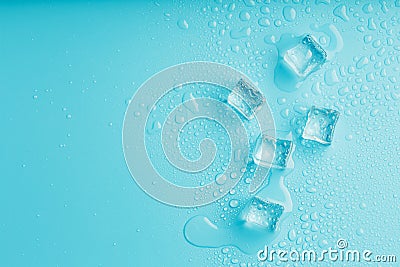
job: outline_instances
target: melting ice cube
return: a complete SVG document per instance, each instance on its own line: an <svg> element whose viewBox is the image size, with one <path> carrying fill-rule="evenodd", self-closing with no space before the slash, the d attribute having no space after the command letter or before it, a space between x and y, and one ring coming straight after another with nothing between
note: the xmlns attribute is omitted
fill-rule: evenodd
<svg viewBox="0 0 400 267"><path fill-rule="evenodd" d="M265 167L271 167L275 168L282 169L286 168L288 162L292 151L293 145L292 141L286 140L277 139L266 134L263 134L258 137L254 151L253 155L253 159L256 164Z"/></svg>
<svg viewBox="0 0 400 267"><path fill-rule="evenodd" d="M253 118L255 113L260 109L262 104L265 102L265 98L259 90L247 82L242 79L241 78L228 97L228 103L231 105L239 112L249 120Z"/></svg>
<svg viewBox="0 0 400 267"><path fill-rule="evenodd" d="M305 35L301 40L301 42L292 48L287 50L283 57L285 63L300 77L304 78L319 68L323 64L326 62L327 54L323 49L315 40L311 35Z"/></svg>
<svg viewBox="0 0 400 267"><path fill-rule="evenodd" d="M327 145L331 144L336 124L340 114L338 111L332 109L318 108L314 106L309 110L307 117L307 121L302 134L302 138L309 140L317 141L322 144Z"/></svg>
<svg viewBox="0 0 400 267"><path fill-rule="evenodd" d="M244 222L246 226L253 227L256 229L266 230L270 232L275 231L279 220L284 210L283 206L279 204L274 203L267 201L265 201L258 197L253 197L247 204L242 211L239 216L240 220Z"/></svg>

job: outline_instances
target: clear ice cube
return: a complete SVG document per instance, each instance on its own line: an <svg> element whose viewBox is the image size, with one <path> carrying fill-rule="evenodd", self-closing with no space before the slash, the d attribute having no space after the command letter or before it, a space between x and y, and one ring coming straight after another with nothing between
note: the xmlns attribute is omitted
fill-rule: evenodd
<svg viewBox="0 0 400 267"><path fill-rule="evenodd" d="M326 62L327 54L310 34L304 36L301 40L301 42L292 48L287 50L284 54L283 59L286 64L300 77L304 78L319 68L323 64Z"/></svg>
<svg viewBox="0 0 400 267"><path fill-rule="evenodd" d="M241 78L228 97L228 103L233 106L236 110L249 120L253 118L255 113L260 109L262 105L265 101L265 98L259 90L247 82L242 79Z"/></svg>
<svg viewBox="0 0 400 267"><path fill-rule="evenodd" d="M331 144L336 124L340 114L338 111L332 109L318 108L314 106L309 110L307 117L307 121L303 130L302 137L304 139L316 141L322 144L327 145Z"/></svg>
<svg viewBox="0 0 400 267"><path fill-rule="evenodd" d="M266 201L258 197L253 197L247 204L241 212L239 216L241 221L243 221L247 226L257 228L255 229L265 230L271 232L275 231L277 227L278 222L285 208L282 205Z"/></svg>
<svg viewBox="0 0 400 267"><path fill-rule="evenodd" d="M253 159L256 164L261 166L282 169L286 168L288 162L292 151L293 145L292 141L287 140L277 139L266 134L262 134L257 139L253 155Z"/></svg>

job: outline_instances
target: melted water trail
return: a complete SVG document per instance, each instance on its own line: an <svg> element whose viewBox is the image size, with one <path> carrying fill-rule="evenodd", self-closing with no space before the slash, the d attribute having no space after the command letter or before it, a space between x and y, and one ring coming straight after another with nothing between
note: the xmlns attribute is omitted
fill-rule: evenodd
<svg viewBox="0 0 400 267"><path fill-rule="evenodd" d="M258 194L259 197L268 201L282 205L284 208L285 214L290 213L293 209L293 203L290 194L288 190L284 184L284 178L283 171L273 170L273 174L271 176L269 185L262 189Z"/></svg>
<svg viewBox="0 0 400 267"><path fill-rule="evenodd" d="M243 252L247 254L253 254L255 253L266 244L270 243L278 235L279 231L268 233L247 227L242 223L238 222L229 228L219 228L206 217L202 216L195 216L186 223L184 231L185 237L188 242L199 247L203 247L216 248L226 246L235 246Z"/></svg>
<svg viewBox="0 0 400 267"><path fill-rule="evenodd" d="M203 247L216 248L226 246L232 246L236 247L246 254L254 254L266 244L270 244L280 233L279 224L275 231L266 231L252 226L244 221L238 220L229 227L219 227L210 221L210 219L204 216L195 216L186 223L184 229L184 234L187 241L192 244L198 247ZM270 183L259 192L257 196L270 202L279 204L284 207L284 212L280 218L279 223L285 220L291 212L293 208L292 200L288 191L283 182L284 178L288 173L287 171L271 170Z"/></svg>

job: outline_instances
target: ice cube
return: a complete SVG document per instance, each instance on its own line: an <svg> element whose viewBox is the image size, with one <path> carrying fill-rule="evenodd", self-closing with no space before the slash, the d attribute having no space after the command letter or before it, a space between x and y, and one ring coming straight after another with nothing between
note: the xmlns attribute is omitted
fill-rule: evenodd
<svg viewBox="0 0 400 267"><path fill-rule="evenodd" d="M307 120L304 128L302 134L302 138L309 140L317 141L322 144L327 145L331 144L336 124L340 114L337 110L322 108L316 108L314 105L309 111L307 116Z"/></svg>
<svg viewBox="0 0 400 267"><path fill-rule="evenodd" d="M265 102L265 98L259 90L247 82L241 79L239 81L232 91L228 97L228 103L233 106L236 110L249 120L253 118L255 113L260 109L262 104Z"/></svg>
<svg viewBox="0 0 400 267"><path fill-rule="evenodd" d="M253 159L256 164L265 167L271 167L275 168L282 169L286 168L288 162L292 151L293 145L292 141L287 140L277 139L266 134L263 134L258 137L254 151L253 155Z"/></svg>
<svg viewBox="0 0 400 267"><path fill-rule="evenodd" d="M301 39L300 43L285 52L283 58L284 62L300 77L304 78L319 68L323 64L326 62L327 54L323 49L315 40L311 35L307 34Z"/></svg>
<svg viewBox="0 0 400 267"><path fill-rule="evenodd" d="M256 229L265 230L271 232L276 230L278 222L285 208L282 205L266 201L256 196L251 199L246 205L239 215L239 219L244 222L246 226L250 227L254 227Z"/></svg>

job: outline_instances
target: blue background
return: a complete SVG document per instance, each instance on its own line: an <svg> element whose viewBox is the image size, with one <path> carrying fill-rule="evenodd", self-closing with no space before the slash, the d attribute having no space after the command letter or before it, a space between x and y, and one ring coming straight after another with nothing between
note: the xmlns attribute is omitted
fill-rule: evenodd
<svg viewBox="0 0 400 267"><path fill-rule="evenodd" d="M342 108L333 143L329 148L297 146L294 171L285 180L296 206L293 213L282 226L281 234L272 246L287 249L334 247L338 238L345 238L352 249L370 249L376 254L400 254L400 175L400 130L399 91L400 43L399 9L392 0L386 3L371 1L370 8L367 1L292 1L236 1L234 10L230 1L203 1L197 4L186 1L131 2L119 1L21 1L0 3L0 58L1 126L0 245L0 266L241 266L258 263L256 255L245 255L231 246L227 250L198 248L186 242L182 233L185 222L194 215L202 214L217 220L223 212L221 202L197 209L179 209L158 203L141 191L130 176L124 161L121 138L124 113L130 99L141 83L160 70L179 63L197 60L213 61L227 64L242 71L259 84L271 107L278 128L289 128L289 120L311 105ZM299 34L308 32L322 37L310 29L311 23L333 23L343 37L344 48L296 91L289 94L278 90L273 83L273 72L277 58L276 49L264 41L265 36L273 34L279 37L283 32ZM295 9L297 16L293 21L286 21L281 10L289 5ZM251 35L237 39L234 31L251 27ZM334 9L344 3L347 17L339 17ZM258 24L259 17L271 20L266 28ZM357 69L357 62L365 55L369 62ZM333 70L337 75L334 81L328 80Z"/></svg>

